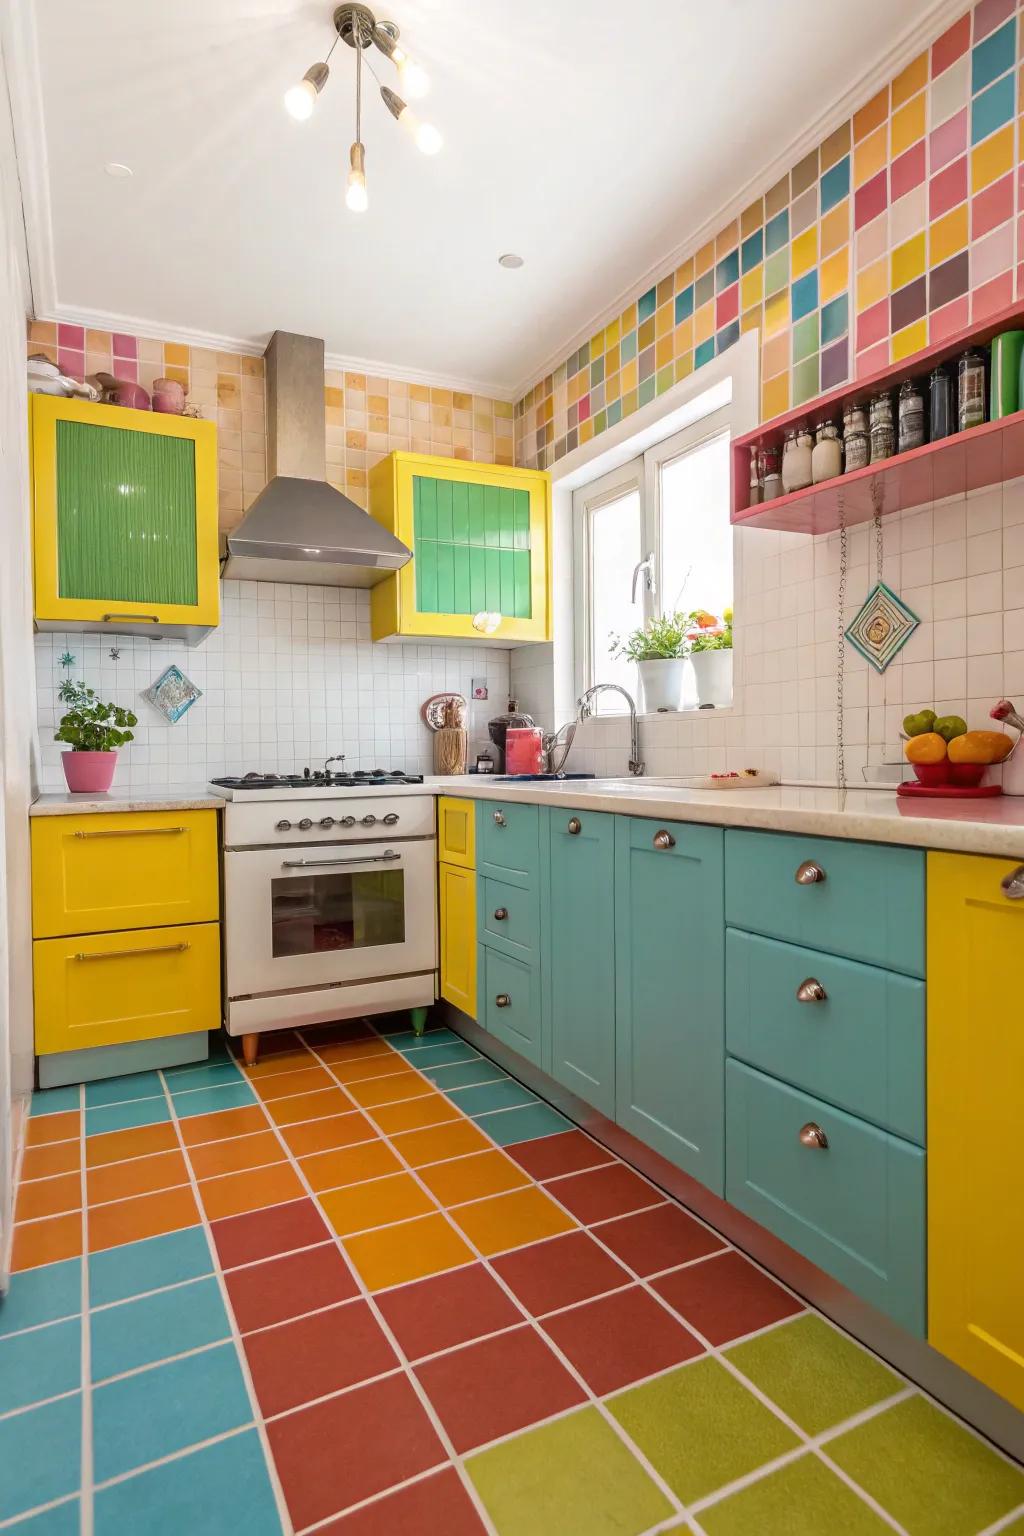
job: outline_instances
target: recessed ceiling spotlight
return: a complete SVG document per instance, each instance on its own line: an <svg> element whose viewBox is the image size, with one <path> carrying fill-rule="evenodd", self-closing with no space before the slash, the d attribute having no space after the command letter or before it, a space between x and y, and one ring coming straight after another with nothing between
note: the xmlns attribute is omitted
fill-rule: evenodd
<svg viewBox="0 0 1024 1536"><path fill-rule="evenodd" d="M105 164L104 168L107 174L116 179L126 179L132 177L134 173L132 168L126 164L112 161Z"/></svg>
<svg viewBox="0 0 1024 1536"><path fill-rule="evenodd" d="M518 269L524 265L524 258L516 253L509 252L503 254L498 257L498 264L504 268L509 269Z"/></svg>

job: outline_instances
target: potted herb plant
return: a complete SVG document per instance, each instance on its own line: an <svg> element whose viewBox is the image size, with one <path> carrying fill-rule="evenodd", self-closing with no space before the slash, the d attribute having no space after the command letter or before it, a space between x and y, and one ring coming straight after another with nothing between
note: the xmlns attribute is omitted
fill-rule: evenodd
<svg viewBox="0 0 1024 1536"><path fill-rule="evenodd" d="M643 707L646 712L675 711L681 709L686 663L689 647L687 632L691 622L688 614L676 613L653 619L624 638L612 636L611 649L612 657L629 659L637 664L643 696Z"/></svg>
<svg viewBox="0 0 1024 1536"><path fill-rule="evenodd" d="M68 789L73 792L105 792L109 790L117 762L117 748L134 739L131 728L138 723L135 714L115 704L99 702L96 692L84 684L65 679L58 691L59 700L71 706L62 717L53 739L70 744L71 750L60 754Z"/></svg>
<svg viewBox="0 0 1024 1536"><path fill-rule="evenodd" d="M733 610L727 607L720 618L704 610L696 610L688 616L689 627L687 633L690 661L694 674L699 707L729 707L732 702L733 674Z"/></svg>

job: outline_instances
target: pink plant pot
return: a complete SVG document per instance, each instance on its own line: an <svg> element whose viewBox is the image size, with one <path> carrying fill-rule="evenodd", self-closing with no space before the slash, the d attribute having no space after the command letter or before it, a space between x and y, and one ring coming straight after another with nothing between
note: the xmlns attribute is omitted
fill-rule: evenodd
<svg viewBox="0 0 1024 1536"><path fill-rule="evenodd" d="M114 774L118 755L117 750L105 751L66 751L61 754L63 768L69 791L76 793L101 793L109 791Z"/></svg>

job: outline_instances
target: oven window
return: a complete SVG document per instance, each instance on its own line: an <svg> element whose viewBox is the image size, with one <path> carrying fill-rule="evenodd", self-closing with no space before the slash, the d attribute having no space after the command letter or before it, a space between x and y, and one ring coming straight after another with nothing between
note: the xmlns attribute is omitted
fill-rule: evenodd
<svg viewBox="0 0 1024 1536"><path fill-rule="evenodd" d="M272 951L275 958L403 943L405 938L404 873L400 870L347 873L335 872L271 880L272 920Z"/></svg>

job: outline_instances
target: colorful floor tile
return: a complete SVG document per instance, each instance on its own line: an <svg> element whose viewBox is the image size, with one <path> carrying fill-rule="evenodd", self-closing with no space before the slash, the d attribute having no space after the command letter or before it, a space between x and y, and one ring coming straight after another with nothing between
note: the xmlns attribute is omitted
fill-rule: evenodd
<svg viewBox="0 0 1024 1536"><path fill-rule="evenodd" d="M12 1289L0 1305L0 1522L20 1536L114 1536L142 1530L199 1536L426 1536L641 1536L687 1530L694 1536L883 1536L989 1536L1024 1532L1024 1471L805 1304L715 1232L446 1028L417 1037L399 1022L349 1023L267 1039L252 1070L219 1040L209 1062L34 1094L16 1208Z"/></svg>

